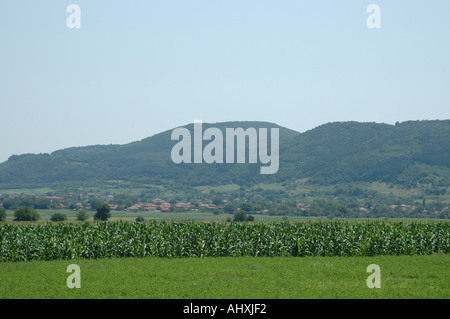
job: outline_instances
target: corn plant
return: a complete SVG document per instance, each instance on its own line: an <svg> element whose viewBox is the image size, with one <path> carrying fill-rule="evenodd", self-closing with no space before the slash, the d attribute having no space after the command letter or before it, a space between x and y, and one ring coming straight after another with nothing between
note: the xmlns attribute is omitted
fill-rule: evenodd
<svg viewBox="0 0 450 319"><path fill-rule="evenodd" d="M364 256L387 255L414 255L450 252L450 222L444 222L333 222L275 223L213 223L152 221L144 223L120 222L37 224L20 225L8 224L0 224L0 261L52 260L57 259L117 257L144 257L149 256L173 258L186 257L259 256Z"/></svg>

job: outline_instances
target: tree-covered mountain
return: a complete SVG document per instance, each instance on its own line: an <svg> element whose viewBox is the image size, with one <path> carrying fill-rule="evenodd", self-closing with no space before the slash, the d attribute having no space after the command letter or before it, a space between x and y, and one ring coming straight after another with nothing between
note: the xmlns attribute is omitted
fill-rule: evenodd
<svg viewBox="0 0 450 319"><path fill-rule="evenodd" d="M439 186L448 186L450 179L450 120L441 121L409 121L392 125L372 123L344 122L338 122L326 124L304 133L283 145L283 160L287 175L291 174L300 177L307 177L311 181L319 183L328 183L362 181L381 181L393 183L407 184L413 187L416 183L433 184Z"/></svg>
<svg viewBox="0 0 450 319"><path fill-rule="evenodd" d="M225 134L225 128L279 128L280 136L279 169L277 173L272 175L260 175L261 163L251 164L174 164L171 159L171 149L178 141L171 140L172 129L141 140L123 145L101 145L69 148L48 154L29 154L12 156L5 162L0 164L0 188L45 186L62 184L97 183L106 180L117 180L130 181L135 183L162 184L168 183L193 186L204 185L217 185L233 183L243 185L255 183L286 182L302 179L310 183L329 184L348 182L365 181L369 182L378 181L414 186L418 183L431 185L438 189L445 189L450 183L450 120L436 120L434 121L409 121L393 125L373 123L345 122L337 122L325 124L303 133L297 132L268 122L243 122L203 123L203 131L209 127L217 127ZM193 132L193 124L183 126ZM204 140L203 147L210 142Z"/></svg>
<svg viewBox="0 0 450 319"><path fill-rule="evenodd" d="M123 145L101 145L82 147L77 147L56 151L50 154L37 154L13 155L5 162L0 164L0 186L5 187L16 187L50 185L57 183L82 183L97 182L103 180L122 180L140 183L166 183L171 181L187 183L193 185L229 183L235 181L247 182L246 178L259 173L259 166L240 164L174 164L171 158L172 147L179 142L171 139L172 129L141 140ZM277 125L271 122L244 122L203 123L203 130L212 127L218 128L225 134L225 128L256 128L279 128L280 144L301 134L300 133ZM193 135L194 131L194 124L184 125ZM205 140L204 145L209 142Z"/></svg>

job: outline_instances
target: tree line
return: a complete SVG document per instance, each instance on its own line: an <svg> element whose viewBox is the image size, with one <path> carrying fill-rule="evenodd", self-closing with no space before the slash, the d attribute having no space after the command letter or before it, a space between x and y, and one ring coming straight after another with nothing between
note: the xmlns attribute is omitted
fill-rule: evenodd
<svg viewBox="0 0 450 319"><path fill-rule="evenodd" d="M41 217L38 211L28 206L21 206L14 210L14 221L38 221ZM94 215L94 220L103 221L108 220L111 216L111 211L109 205L106 203L102 203L97 206L96 211ZM57 212L51 216L50 220L55 222L59 221L63 221L67 220L67 215L63 213ZM83 210L79 210L76 216L76 220L84 221L88 219L89 215L87 211ZM4 208L0 207L0 221L5 221L7 217L7 213Z"/></svg>

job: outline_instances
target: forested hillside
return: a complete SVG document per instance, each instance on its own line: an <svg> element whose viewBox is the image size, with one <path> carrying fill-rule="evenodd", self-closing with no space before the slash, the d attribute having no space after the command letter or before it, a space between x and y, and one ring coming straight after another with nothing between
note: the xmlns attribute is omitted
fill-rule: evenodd
<svg viewBox="0 0 450 319"><path fill-rule="evenodd" d="M303 133L297 132L268 122L229 122L209 124L203 123L203 129L213 126L224 131L226 127L259 128L279 127L280 131L280 167L278 173L271 175L261 175L259 170L262 164L176 164L171 161L171 149L178 142L170 140L172 129L141 140L123 145L101 145L71 148L57 151L50 154L29 154L11 156L8 161L0 164L0 184L1 188L30 187L84 183L98 183L103 180L121 180L142 183L164 184L169 183L183 184L192 186L229 184L250 185L254 183L287 182L302 179L308 183L321 184L331 184L360 181L372 182L379 181L405 185L411 187L418 183L428 185L437 192L444 192L450 181L450 120L437 121L409 121L394 125L371 123L347 122L337 122L325 124ZM185 126L193 132L193 124Z"/></svg>
<svg viewBox="0 0 450 319"><path fill-rule="evenodd" d="M394 126L385 124L349 122L340 122L326 124L304 133L282 146L284 172L287 176L308 177L310 181L323 184L358 181L379 181L402 184L413 186L417 183L430 184L443 187L449 185L450 175L450 121L414 121L398 123Z"/></svg>

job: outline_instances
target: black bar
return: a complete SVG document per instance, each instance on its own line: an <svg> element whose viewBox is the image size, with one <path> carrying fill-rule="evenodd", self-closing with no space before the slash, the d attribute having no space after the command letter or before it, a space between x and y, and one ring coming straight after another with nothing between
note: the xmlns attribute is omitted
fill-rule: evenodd
<svg viewBox="0 0 450 319"><path fill-rule="evenodd" d="M437 300L433 299L377 299L373 300L365 299L249 299L155 299L148 300L142 299L79 299L70 300L61 299L8 299L0 301L0 306L4 309L13 309L20 310L21 315L28 310L32 314L37 314L44 309L65 309L65 313L75 317L99 315L103 318L107 315L116 315L122 312L129 315L140 313L146 317L161 318L168 316L172 318L299 318L310 317L315 314L321 317L325 315L339 315L364 317L378 314L384 319L386 315L401 314L403 318L406 314L416 315L421 311L428 309L433 309L433 313L437 314L440 310L448 309L449 304L448 299Z"/></svg>

